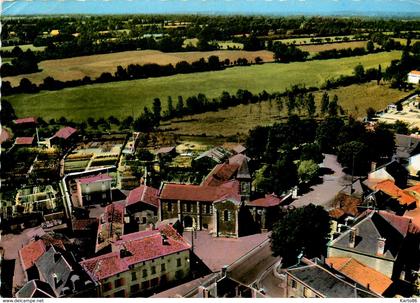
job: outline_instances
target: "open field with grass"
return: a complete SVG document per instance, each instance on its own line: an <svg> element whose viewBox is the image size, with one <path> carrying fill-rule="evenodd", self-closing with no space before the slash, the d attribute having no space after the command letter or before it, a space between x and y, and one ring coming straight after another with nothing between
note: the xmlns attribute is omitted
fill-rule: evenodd
<svg viewBox="0 0 420 303"><path fill-rule="evenodd" d="M325 60L318 60L285 64L272 63L242 67L235 67L220 71L174 75L174 76L90 85L56 91L43 91L37 94L23 94L6 97L14 107L18 116L39 116L45 119L58 118L64 115L67 119L84 120L90 117L98 118L112 115L119 118L125 117L130 115L137 116L143 111L144 106L151 106L153 98L158 97L162 100L163 109L165 109L167 97L172 96L174 100L181 95L185 98L202 92L209 98L219 97L223 90L234 93L240 88L249 90L254 93L258 93L264 90L271 92L282 91L294 84L304 84L308 86L320 86L327 79L344 75L350 75L357 64L363 64L365 68L377 67L380 63L383 69L394 59L398 59L401 55L401 51L395 51L348 58ZM348 92L349 96L354 96L354 92Z"/></svg>
<svg viewBox="0 0 420 303"><path fill-rule="evenodd" d="M32 45L34 44L28 44L24 45L16 45L20 47L22 51L27 51L25 50L31 49L33 51L42 51L47 47L43 46L37 46L39 47ZM0 49L4 51L11 51L16 46L2 46Z"/></svg>
<svg viewBox="0 0 420 303"><path fill-rule="evenodd" d="M194 115L166 122L160 127L163 129L171 129L174 133L181 134L216 136L220 135L229 136L246 133L255 126L260 125L270 125L277 121L287 118L287 111L286 106L280 112L276 101L268 101L255 104L241 105L224 110ZM353 85L329 91L330 99L336 94L338 96L340 105L351 114L360 118L366 115L366 109L371 106L377 110L385 108L388 104L392 103L411 93L388 88L388 85L377 85L375 81L370 83L361 85ZM319 110L323 91L315 93L317 109ZM302 115L306 114L302 111Z"/></svg>
<svg viewBox="0 0 420 303"><path fill-rule="evenodd" d="M161 65L172 64L174 65L179 62L184 60L190 62L196 61L202 58L207 58L213 55L218 56L220 60L228 59L232 62L240 58L246 58L250 61L254 61L257 56L261 57L266 62L273 61L273 53L265 50L259 51L226 50L203 52L189 52L165 53L154 50L144 50L140 51L131 51L69 58L43 61L39 63L39 67L42 71L41 72L11 77L5 77L3 81L10 81L13 86L19 85L20 79L25 77L37 84L41 83L48 75L55 79L63 81L81 79L86 76L93 78L99 77L101 73L106 72L114 73L119 65L125 67L131 64L139 64L156 63Z"/></svg>
<svg viewBox="0 0 420 303"><path fill-rule="evenodd" d="M351 41L353 42L348 42L332 43L322 44L306 45L298 46L301 50L306 51L310 53L317 53L323 51L334 49L338 49L337 50L341 49L362 47L365 48L367 44L367 41Z"/></svg>

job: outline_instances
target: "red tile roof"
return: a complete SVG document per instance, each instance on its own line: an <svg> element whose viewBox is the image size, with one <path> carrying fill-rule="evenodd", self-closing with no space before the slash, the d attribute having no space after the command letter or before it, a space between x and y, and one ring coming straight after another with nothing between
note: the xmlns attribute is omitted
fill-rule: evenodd
<svg viewBox="0 0 420 303"><path fill-rule="evenodd" d="M160 227L158 230L150 231L142 231L131 234L113 244L113 249L118 251L82 261L80 264L88 271L90 275L98 280L101 280L128 270L130 266L145 261L187 250L191 247L185 239L177 233L175 229L169 225ZM130 252L130 256L121 258L119 251L124 248ZM162 235L166 236L168 244L163 244Z"/></svg>
<svg viewBox="0 0 420 303"><path fill-rule="evenodd" d="M345 214L353 216L356 216L360 214L358 207L361 203L362 202L360 198L354 197L344 193L339 193L334 199L333 203L333 207L337 207L336 208L329 211L330 216L334 218L338 219Z"/></svg>
<svg viewBox="0 0 420 303"><path fill-rule="evenodd" d="M411 70L409 74L411 74L420 75L420 71L414 70L412 70L412 72Z"/></svg>
<svg viewBox="0 0 420 303"><path fill-rule="evenodd" d="M0 144L2 144L2 143L11 139L11 135L10 134L5 128L1 128L0 139Z"/></svg>
<svg viewBox="0 0 420 303"><path fill-rule="evenodd" d="M76 219L72 220L72 229L75 230L82 231L91 230L94 225L98 224L98 219L94 218L89 218L87 219Z"/></svg>
<svg viewBox="0 0 420 303"><path fill-rule="evenodd" d="M123 224L124 222L124 213L125 207L124 203L115 202L105 207L104 217L104 221L110 223L119 223Z"/></svg>
<svg viewBox="0 0 420 303"><path fill-rule="evenodd" d="M281 203L282 199L274 194L266 194L264 198L257 199L249 202L248 204L247 202L247 206L264 207L271 207L279 205Z"/></svg>
<svg viewBox="0 0 420 303"><path fill-rule="evenodd" d="M34 140L34 137L17 137L15 141L15 144L18 145L32 145Z"/></svg>
<svg viewBox="0 0 420 303"><path fill-rule="evenodd" d="M384 210L379 210L381 211L376 211L378 214L388 222L399 232L405 237L407 233L411 233L415 232L415 228L412 223L410 218L403 216L399 216ZM371 214L369 213L374 212L374 210L366 210L366 214Z"/></svg>
<svg viewBox="0 0 420 303"><path fill-rule="evenodd" d="M237 181L227 182L227 183L220 186L203 186L184 184L174 184L168 183L164 185L160 193L160 200L176 200L191 201L212 202L217 200L228 194L237 194L239 191L239 182Z"/></svg>
<svg viewBox="0 0 420 303"><path fill-rule="evenodd" d="M58 131L55 134L52 138L56 137L58 138L67 139L76 132L77 132L77 129L70 127L66 127L62 128Z"/></svg>
<svg viewBox="0 0 420 303"><path fill-rule="evenodd" d="M203 182L202 185L211 186L218 186L227 181L232 179L240 166L237 164L232 164L224 163L222 164L217 164L209 174Z"/></svg>
<svg viewBox="0 0 420 303"><path fill-rule="evenodd" d="M392 280L385 275L375 270L352 258L330 257L325 260L327 264L331 266L336 270L360 284L381 295L388 289L392 283Z"/></svg>
<svg viewBox="0 0 420 303"><path fill-rule="evenodd" d="M106 174L100 174L98 175L90 176L77 179L78 182L82 184L87 184L96 182L101 181L105 181L112 180L112 177Z"/></svg>
<svg viewBox="0 0 420 303"><path fill-rule="evenodd" d="M144 186L146 185L142 185L132 190L131 190L126 200L128 206L132 205L136 203L141 202L151 205L158 208L159 207L158 196L158 190L152 187Z"/></svg>
<svg viewBox="0 0 420 303"><path fill-rule="evenodd" d="M31 242L19 250L20 259L21 259L22 266L25 271L34 265L37 260L46 252L46 246L43 240L40 239L35 241Z"/></svg>
<svg viewBox="0 0 420 303"><path fill-rule="evenodd" d="M34 123L36 123L37 122L35 117L24 117L26 118L22 118L14 120L14 123L17 124Z"/></svg>
<svg viewBox="0 0 420 303"><path fill-rule="evenodd" d="M393 198L398 200L401 205L409 205L413 203L416 203L416 199L405 192L397 186L396 186L394 182L390 180L386 180L379 182L373 187L377 190L379 190L385 193Z"/></svg>

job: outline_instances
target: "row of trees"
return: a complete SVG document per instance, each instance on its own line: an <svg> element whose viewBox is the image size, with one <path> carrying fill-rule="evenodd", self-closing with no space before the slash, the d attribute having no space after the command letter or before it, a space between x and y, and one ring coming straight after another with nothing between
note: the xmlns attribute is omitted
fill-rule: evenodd
<svg viewBox="0 0 420 303"><path fill-rule="evenodd" d="M14 58L12 59L11 63L4 63L1 65L0 72L2 77L13 76L20 74L24 74L33 73L39 71L38 64L38 60L33 52L29 49L24 52L18 47L13 49L12 53Z"/></svg>

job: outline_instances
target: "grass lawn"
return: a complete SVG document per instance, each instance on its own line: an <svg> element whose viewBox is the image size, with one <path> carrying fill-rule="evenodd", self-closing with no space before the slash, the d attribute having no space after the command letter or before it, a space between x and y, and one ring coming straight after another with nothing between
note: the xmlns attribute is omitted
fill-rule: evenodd
<svg viewBox="0 0 420 303"><path fill-rule="evenodd" d="M181 134L216 136L220 135L229 136L233 136L238 133L245 134L252 128L258 125L269 125L287 118L287 110L285 106L282 111L279 111L276 101L268 102L257 104L241 105L224 110L190 116L164 123L161 127L163 129L173 129L174 133ZM357 85L353 85L329 91L330 101L335 93L339 99L339 103L343 108L356 117L362 117L366 115L366 108L371 107L377 110L383 109L389 104L411 93L388 88L388 85L377 85L375 81L367 84ZM323 91L315 93L317 109L319 109ZM302 115L307 114L302 111Z"/></svg>
<svg viewBox="0 0 420 303"><path fill-rule="evenodd" d="M341 49L361 47L365 48L367 44L367 41L354 41L350 42L330 43L323 44L307 45L298 46L301 50L306 51L310 53L317 53L323 51L334 49L338 49L337 50Z"/></svg>
<svg viewBox="0 0 420 303"><path fill-rule="evenodd" d="M14 107L18 117L37 115L45 119L58 118L64 115L67 119L84 120L90 117L98 118L112 115L121 118L131 115L138 116L143 110L144 106L151 106L153 98L158 97L162 100L163 109L165 108L167 97L172 96L176 103L177 96L181 95L185 98L194 94L205 93L209 98L218 97L224 90L234 93L240 88L249 90L257 94L265 89L270 92L282 91L294 84L304 84L308 86L319 86L328 78L337 77L343 74L352 74L354 67L359 63L363 64L365 68L376 67L381 64L383 69L389 64L391 60L400 58L402 52L394 51L363 56L328 60L321 60L283 64L270 63L245 67L235 67L220 71L177 75L165 77L90 85L58 91L43 91L37 94L23 94L6 97ZM349 92L350 97L354 94Z"/></svg>

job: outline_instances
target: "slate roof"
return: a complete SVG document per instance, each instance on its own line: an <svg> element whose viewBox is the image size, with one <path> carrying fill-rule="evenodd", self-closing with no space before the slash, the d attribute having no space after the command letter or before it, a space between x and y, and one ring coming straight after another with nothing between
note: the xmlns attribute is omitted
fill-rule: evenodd
<svg viewBox="0 0 420 303"><path fill-rule="evenodd" d="M349 278L380 295L382 295L390 286L393 283L392 280L385 275L375 270L352 258L334 257L330 257L325 260L326 264L327 264L336 270L340 272Z"/></svg>
<svg viewBox="0 0 420 303"><path fill-rule="evenodd" d="M317 264L308 265L289 269L286 272L291 276L296 278L326 298L372 298L377 296L369 291L363 290L360 286L355 288L355 286L345 281L326 269Z"/></svg>
<svg viewBox="0 0 420 303"><path fill-rule="evenodd" d="M395 261L397 257L403 241L407 232L404 228L405 227L397 228L389 220L385 219L384 215L375 211L365 212L365 214L358 218L353 226L357 231L356 242L354 248L349 247L349 237L351 230L347 230L336 239L330 242L329 246L357 253L360 253L376 257ZM381 256L376 256L377 248L378 238L386 238L384 254Z"/></svg>
<svg viewBox="0 0 420 303"><path fill-rule="evenodd" d="M148 204L157 208L159 207L158 194L159 190L148 186L142 185L138 187L130 191L130 192L126 199L126 206L129 206L140 202Z"/></svg>
<svg viewBox="0 0 420 303"><path fill-rule="evenodd" d="M28 282L15 294L16 299L17 298L51 298L56 297L56 296L50 285L48 283L38 280L32 280Z"/></svg>
<svg viewBox="0 0 420 303"><path fill-rule="evenodd" d="M34 137L17 137L15 140L15 144L18 145L32 145L34 140Z"/></svg>
<svg viewBox="0 0 420 303"><path fill-rule="evenodd" d="M211 149L204 152L194 159L196 161L201 159L207 157L213 160L217 163L221 163L226 159L232 155L231 152L228 151L222 147L219 146Z"/></svg>
<svg viewBox="0 0 420 303"><path fill-rule="evenodd" d="M97 174L99 175L90 176L77 179L77 183L78 182L82 184L88 184L101 181L105 181L112 180L112 177L106 174Z"/></svg>
<svg viewBox="0 0 420 303"><path fill-rule="evenodd" d="M58 131L55 134L51 139L54 138L58 138L67 139L72 135L77 132L77 129L70 127L66 127L62 128Z"/></svg>
<svg viewBox="0 0 420 303"><path fill-rule="evenodd" d="M395 136L396 150L396 156L399 158L408 158L413 155L419 152L420 152L420 137L406 135L400 134L396 134Z"/></svg>
<svg viewBox="0 0 420 303"><path fill-rule="evenodd" d="M223 184L219 186L204 186L185 184L178 184L168 183L164 184L160 192L159 198L162 200L176 200L191 201L212 202L220 199L228 194L238 194L239 190L239 181L231 181Z"/></svg>
<svg viewBox="0 0 420 303"><path fill-rule="evenodd" d="M245 204L248 206L261 207L270 207L277 206L281 203L282 199L282 197L279 197L274 194L266 194L264 198L260 198L249 202L249 203Z"/></svg>
<svg viewBox="0 0 420 303"><path fill-rule="evenodd" d="M53 246L48 249L48 251L41 256L35 263L40 275L41 279L49 284L52 288L56 296L61 296L63 287L67 284L67 282L70 277L73 270L69 263L65 259L62 254L56 251ZM55 281L55 276L58 282L56 285Z"/></svg>
<svg viewBox="0 0 420 303"><path fill-rule="evenodd" d="M79 262L91 276L98 280L101 280L106 278L128 270L130 265L172 254L190 249L190 245L183 237L178 234L174 228L169 225L165 225L156 230L148 231L142 231L123 236L121 240L113 243L113 252ZM129 256L123 257L120 256L120 249L125 249L129 252ZM166 236L168 244L163 244L162 235Z"/></svg>

